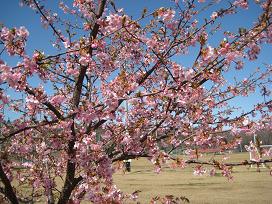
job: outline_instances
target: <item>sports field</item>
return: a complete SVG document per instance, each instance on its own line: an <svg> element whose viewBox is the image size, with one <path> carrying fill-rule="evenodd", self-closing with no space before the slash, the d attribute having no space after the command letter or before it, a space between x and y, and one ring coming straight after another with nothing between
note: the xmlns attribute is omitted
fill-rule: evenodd
<svg viewBox="0 0 272 204"><path fill-rule="evenodd" d="M245 203L248 204L272 204L272 176L269 175L269 170L265 168L260 168L261 172L257 172L256 168L238 167L233 168L233 173L234 179L229 181L219 173L212 177L207 175L201 176L194 176L193 173L192 165L184 169L172 169L165 166L160 174L156 174L150 162L145 159L140 159L138 160L133 160L131 172L125 172L119 171L114 175L114 179L118 187L125 192L133 192L136 190L140 190L139 198L142 203L149 203L151 198L157 195L165 195L172 194L176 196L186 196L190 201L190 203L202 203L235 204ZM232 162L248 159L248 153L239 153L234 155L228 160ZM206 159L211 158L210 154ZM223 156L214 156L217 158Z"/></svg>

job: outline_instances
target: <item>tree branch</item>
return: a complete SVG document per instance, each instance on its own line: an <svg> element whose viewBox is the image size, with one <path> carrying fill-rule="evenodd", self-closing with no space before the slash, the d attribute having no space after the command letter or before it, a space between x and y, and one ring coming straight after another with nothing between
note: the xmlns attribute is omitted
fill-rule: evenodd
<svg viewBox="0 0 272 204"><path fill-rule="evenodd" d="M57 110L55 106L53 106L50 102L47 101L42 103L43 104L50 110L55 114L58 119L63 120L64 118L62 114ZM27 88L26 86L25 91L31 95L33 95L35 98L36 96L35 92L28 87Z"/></svg>
<svg viewBox="0 0 272 204"><path fill-rule="evenodd" d="M12 132L8 134L2 138L0 138L0 144L2 143L13 136L18 134L22 132L27 130L36 128L52 124L57 123L58 123L59 120L55 120L51 121L45 121L38 123L40 124L24 127L25 128L21 128Z"/></svg>
<svg viewBox="0 0 272 204"><path fill-rule="evenodd" d="M4 189L3 189L4 191L3 192L5 196L9 199L12 204L19 204L18 199L14 191L12 185L11 187L11 183L8 178L2 167L2 164L0 160L0 176L1 180L4 185Z"/></svg>
<svg viewBox="0 0 272 204"><path fill-rule="evenodd" d="M66 42L65 41L61 36L57 30L55 28L51 22L50 24L50 22L41 9L36 0L33 0L34 3L36 7L42 16L48 23L50 27L51 27L54 32L62 42Z"/></svg>
<svg viewBox="0 0 272 204"><path fill-rule="evenodd" d="M73 123L71 127L73 138L69 141L68 146L68 151L67 151L69 158L67 162L66 172L66 176L63 188L60 197L58 201L58 204L63 204L67 203L73 190L81 179L76 179L75 177L76 163L72 160L75 156L75 151L74 146L76 141L76 137L75 124ZM81 66L80 72L76 82L73 97L73 107L77 108L79 106L82 90L84 78L86 73L87 69L88 66ZM97 36L99 29L99 24L96 22L91 33L90 32L90 37L91 41L94 40ZM97 15L97 19L101 17L104 11L106 4L107 0L102 0L99 6L98 14ZM90 44L89 46L89 52L90 56L92 56L92 52L93 50Z"/></svg>

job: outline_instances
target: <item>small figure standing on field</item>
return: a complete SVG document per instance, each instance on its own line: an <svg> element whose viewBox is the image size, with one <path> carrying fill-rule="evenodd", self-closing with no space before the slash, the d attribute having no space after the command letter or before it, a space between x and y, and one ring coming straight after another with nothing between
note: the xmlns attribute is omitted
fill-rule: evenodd
<svg viewBox="0 0 272 204"><path fill-rule="evenodd" d="M125 171L126 171L130 172L131 170L131 159L127 159L129 160L123 160L124 165L125 169Z"/></svg>

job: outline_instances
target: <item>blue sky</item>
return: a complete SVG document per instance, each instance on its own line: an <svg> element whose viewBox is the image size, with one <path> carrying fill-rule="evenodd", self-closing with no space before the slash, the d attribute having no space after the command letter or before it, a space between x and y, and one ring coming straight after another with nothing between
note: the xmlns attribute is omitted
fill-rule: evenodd
<svg viewBox="0 0 272 204"><path fill-rule="evenodd" d="M29 30L30 34L27 46L27 52L30 56L35 49L45 51L46 54L52 54L57 53L56 49L52 47L50 40L51 40L51 31L49 27L47 31L43 28L40 22L40 17L34 11L27 7L23 7L19 6L19 1L15 0L1 0L0 17L0 22L8 27L15 27L24 26ZM167 0L116 0L115 2L117 7L121 8L123 7L126 13L135 19L141 16L143 8L147 8L148 12L160 7L165 7L174 6L174 4ZM246 10L242 10L239 14L226 17L222 22L222 27L231 31L237 31L239 27L249 27L257 18L261 11L251 0L250 9ZM262 66L262 63L271 63L271 59L270 54L271 50L271 45L265 45L257 62L247 62L244 70L227 74L227 79L231 80L235 76L239 79L245 78L249 72L253 70L258 66ZM244 98L240 97L231 103L241 105L245 110L249 110L255 103L263 100L261 96L257 94L253 95L254 96ZM193 58L196 54L193 47L189 56L182 56L176 59L186 66L191 66ZM204 17L209 18L213 10L217 10L222 4L218 4L199 15L199 21L202 22ZM222 37L221 32L212 37L212 41L208 41L210 45L216 45L221 41ZM59 1L47 0L48 6L62 15L62 11L58 10L57 3ZM6 55L2 55L1 58L9 64L13 66L17 64L17 60ZM228 1L222 1L225 5ZM32 83L36 83L35 78Z"/></svg>

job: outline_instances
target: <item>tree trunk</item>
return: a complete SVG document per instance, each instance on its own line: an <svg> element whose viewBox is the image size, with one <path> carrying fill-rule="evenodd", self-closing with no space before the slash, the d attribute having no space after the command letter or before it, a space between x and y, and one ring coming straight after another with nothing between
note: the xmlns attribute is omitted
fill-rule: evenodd
<svg viewBox="0 0 272 204"><path fill-rule="evenodd" d="M4 190L3 194L9 199L12 204L19 204L17 197L13 189L9 180L2 167L1 160L0 163L0 175L1 181L2 181L4 185L4 189L2 190Z"/></svg>

